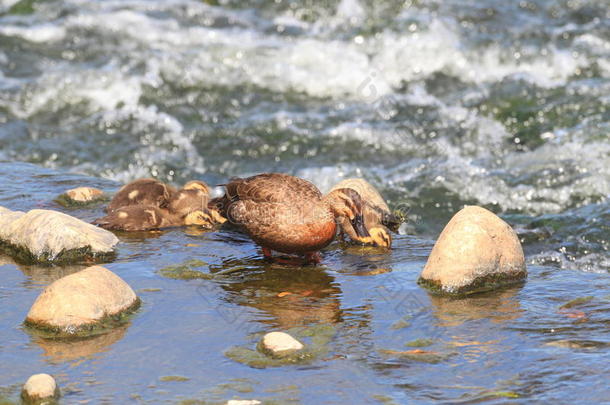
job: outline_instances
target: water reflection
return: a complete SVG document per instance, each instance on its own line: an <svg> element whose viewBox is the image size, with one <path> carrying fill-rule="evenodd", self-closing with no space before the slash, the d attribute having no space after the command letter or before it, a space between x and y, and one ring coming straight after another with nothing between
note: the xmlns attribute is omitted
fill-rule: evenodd
<svg viewBox="0 0 610 405"><path fill-rule="evenodd" d="M391 261L391 250L386 248L371 246L366 246L348 243L340 243L333 246L336 248L331 252L328 252L328 258L330 262L337 261L340 268L339 272L352 275L373 275L392 272Z"/></svg>
<svg viewBox="0 0 610 405"><path fill-rule="evenodd" d="M226 261L220 266L210 266L211 271L226 274L231 274L231 280L219 284L227 294L220 298L235 305L252 307L264 312L269 317L263 317L258 321L273 325L284 329L316 323L336 323L342 320L340 297L342 292L335 278L327 273L324 268L319 266L293 267L277 265L268 262L263 259L253 258L247 259L235 259Z"/></svg>
<svg viewBox="0 0 610 405"><path fill-rule="evenodd" d="M31 341L43 349L45 358L50 363L57 363L73 361L89 358L94 355L108 351L112 345L123 338L130 324L126 324L115 328L104 334L84 339L75 340L47 339L37 335L31 332Z"/></svg>
<svg viewBox="0 0 610 405"><path fill-rule="evenodd" d="M55 266L49 265L45 266L39 265L26 265L15 262L10 256L4 255L0 255L0 266L5 265L13 265L23 272L29 279L25 282L25 286L42 285L47 285L61 278L79 271L89 266L88 265L80 264L75 265Z"/></svg>
<svg viewBox="0 0 610 405"><path fill-rule="evenodd" d="M440 322L440 326L458 326L470 320L487 319L495 323L504 323L510 320L516 319L525 311L520 307L520 302L516 297L517 293L521 290L520 286L475 295L462 298L453 298L429 294L431 302L433 306L433 314Z"/></svg>

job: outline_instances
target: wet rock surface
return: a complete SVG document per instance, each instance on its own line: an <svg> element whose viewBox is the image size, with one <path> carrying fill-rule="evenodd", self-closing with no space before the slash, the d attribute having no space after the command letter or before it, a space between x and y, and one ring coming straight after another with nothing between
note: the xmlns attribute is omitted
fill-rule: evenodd
<svg viewBox="0 0 610 405"><path fill-rule="evenodd" d="M34 404L51 403L49 401L59 397L59 389L53 377L47 374L35 374L29 378L23 387L21 396L26 404Z"/></svg>
<svg viewBox="0 0 610 405"><path fill-rule="evenodd" d="M25 320L26 325L43 331L55 336L88 336L106 328L121 320L121 317L138 308L140 301L130 286L119 277L103 267L93 266L58 280L46 287L33 304Z"/></svg>
<svg viewBox="0 0 610 405"><path fill-rule="evenodd" d="M493 213L483 208L475 206L466 206L453 217L443 230L434 246L418 282L423 285L437 292L456 294L465 294L488 290L524 280L527 275L523 251L517 235L509 225Z"/></svg>
<svg viewBox="0 0 610 405"><path fill-rule="evenodd" d="M34 209L26 213L18 211L12 211L0 206L0 247L10 255L19 261L30 263L40 262L45 263L69 262L81 260L85 258L108 258L112 256L115 246L118 242L118 238L110 232L96 227L72 216L60 212L49 210Z"/></svg>
<svg viewBox="0 0 610 405"><path fill-rule="evenodd" d="M58 196L55 201L66 208L85 206L93 204L107 200L108 198L102 190L92 187L77 187L69 190Z"/></svg>

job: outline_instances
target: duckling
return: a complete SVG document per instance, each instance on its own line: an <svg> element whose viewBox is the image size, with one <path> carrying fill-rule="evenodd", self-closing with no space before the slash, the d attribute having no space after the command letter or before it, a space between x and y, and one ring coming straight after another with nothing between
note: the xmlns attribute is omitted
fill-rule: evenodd
<svg viewBox="0 0 610 405"><path fill-rule="evenodd" d="M187 225L199 225L211 229L215 223L214 218L207 209L209 197L202 187L191 187L174 192L167 204L167 208L161 208L151 205L130 205L122 207L110 212L107 216L97 219L92 223L107 229L129 231L143 231Z"/></svg>
<svg viewBox="0 0 610 405"><path fill-rule="evenodd" d="M338 189L342 189L346 188L354 190L361 196L364 202L363 213L365 226L371 237L364 238L360 237L355 231L349 221L343 217L339 222L341 232L347 234L351 239L362 243L375 245L388 248L391 247L392 241L390 230L396 232L401 223L399 219L391 213L388 206L378 191L369 183L365 179L351 178L340 182L331 189L331 192Z"/></svg>
<svg viewBox="0 0 610 405"><path fill-rule="evenodd" d="M217 207L214 200L209 200L209 196L211 189L207 184L201 181L193 180L195 181L190 181L185 184L182 189L185 190L200 190L204 192L208 198L207 207L207 211L203 210L205 212L210 216L214 224L222 224L226 222L227 218L222 216L221 212Z"/></svg>
<svg viewBox="0 0 610 405"><path fill-rule="evenodd" d="M213 228L214 221L207 208L208 199L207 194L200 190L192 189L188 190L180 190L171 198L167 209L157 207L150 205L132 205L119 208L111 212L107 215L94 221L94 224L110 230L133 231L147 231L171 227L175 227L187 225L199 225L208 228Z"/></svg>
<svg viewBox="0 0 610 405"><path fill-rule="evenodd" d="M210 227L211 217L207 214L200 210L193 211L184 216L176 215L171 213L167 210L152 206L136 205L119 208L106 216L95 220L93 224L109 230L124 231L148 231L161 229L171 227L176 227L186 225L200 225L206 227Z"/></svg>
<svg viewBox="0 0 610 405"><path fill-rule="evenodd" d="M318 251L331 243L335 236L336 230L335 218L347 218L353 226L354 230L359 237L365 238L370 236L364 225L362 213L362 199L356 191L347 188L335 190L324 198L319 190L310 182L290 175L275 173L266 173L246 178L233 178L226 186L226 195L214 202L226 218L244 229L255 242L262 247L265 258L272 258L272 250L285 253L306 255L305 263L320 263L320 257Z"/></svg>
<svg viewBox="0 0 610 405"><path fill-rule="evenodd" d="M166 208L171 196L177 191L172 187L167 185L155 179L149 178L136 180L123 186L112 199L107 207L106 211L110 213L122 207L137 205L150 206L160 208Z"/></svg>

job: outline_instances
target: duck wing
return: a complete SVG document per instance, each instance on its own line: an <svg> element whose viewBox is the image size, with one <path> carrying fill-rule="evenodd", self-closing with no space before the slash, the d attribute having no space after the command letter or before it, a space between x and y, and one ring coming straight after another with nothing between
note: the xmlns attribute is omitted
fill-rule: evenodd
<svg viewBox="0 0 610 405"><path fill-rule="evenodd" d="M228 199L232 202L240 200L245 201L278 203L282 202L303 203L318 201L322 198L322 195L315 185L308 181L294 176L277 173L265 173L246 178L233 178L226 186Z"/></svg>

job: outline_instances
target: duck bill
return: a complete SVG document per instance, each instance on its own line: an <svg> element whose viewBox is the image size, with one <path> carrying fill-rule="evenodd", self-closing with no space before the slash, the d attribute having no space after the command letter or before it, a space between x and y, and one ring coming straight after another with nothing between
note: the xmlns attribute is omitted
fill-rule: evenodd
<svg viewBox="0 0 610 405"><path fill-rule="evenodd" d="M370 235L364 224L364 219L362 214L358 214L350 221L357 236L361 238L368 238L371 236Z"/></svg>

